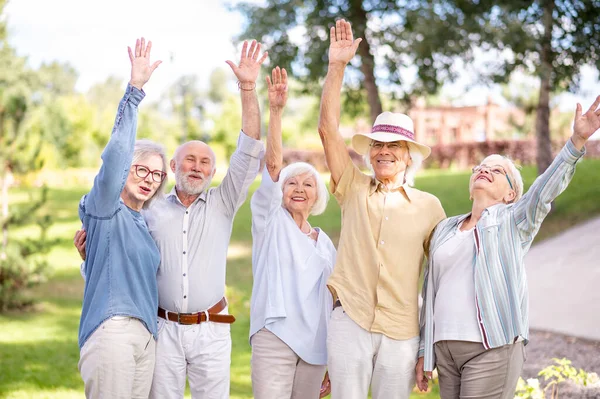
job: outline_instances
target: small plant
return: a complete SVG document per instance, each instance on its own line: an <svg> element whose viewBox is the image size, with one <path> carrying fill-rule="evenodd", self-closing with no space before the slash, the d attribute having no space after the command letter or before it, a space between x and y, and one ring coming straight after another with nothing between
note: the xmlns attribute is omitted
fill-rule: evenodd
<svg viewBox="0 0 600 399"><path fill-rule="evenodd" d="M542 369L537 375L543 377L546 384L542 390L539 379L528 379L526 382L520 377L517 386L515 398L522 399L545 399L547 391L550 391L550 399L558 399L559 395L559 384L565 381L571 381L578 386L586 387L598 384L599 380L597 373L589 373L580 368L579 370L572 366L572 362L565 358L559 359L553 358L554 364Z"/></svg>

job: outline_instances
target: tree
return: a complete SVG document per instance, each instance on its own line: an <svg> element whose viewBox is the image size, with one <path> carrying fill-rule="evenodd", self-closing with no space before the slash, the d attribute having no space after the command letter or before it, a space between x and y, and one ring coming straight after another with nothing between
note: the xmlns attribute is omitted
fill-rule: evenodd
<svg viewBox="0 0 600 399"><path fill-rule="evenodd" d="M537 159L538 173L542 173L552 161L550 142L550 97L552 92L572 91L578 88L580 70L583 65L591 64L600 69L600 36L596 33L600 28L600 0L536 0L532 1L516 0L493 1L481 0L474 2L462 0L445 1L439 0L429 0L423 9L438 13L434 16L429 15L424 18L433 21L440 19L440 10L457 22L450 27L449 36L458 38L458 53L464 56L467 62L473 59L473 48L496 52L497 57L488 64L482 76L496 83L507 82L515 71L523 71L537 77L540 82L535 124L537 145ZM438 42L429 52L438 56L453 56L457 53L446 49L452 43L442 44ZM431 30L419 32L425 42L447 34L434 24ZM429 65L422 70L432 70L435 66Z"/></svg>
<svg viewBox="0 0 600 399"><path fill-rule="evenodd" d="M45 236L51 220L47 215L40 215L37 211L47 198L45 189L38 200L33 199L23 206L9 208L9 187L14 176L38 169L42 166L39 157L43 141L29 130L25 128L25 123L35 105L35 88L38 81L36 75L26 67L24 59L16 55L14 50L7 44L5 36L0 36L0 178L2 182L2 223L2 242L0 248L0 311L12 306L21 306L23 302L20 296L23 289L40 280L45 262L34 260L36 256L45 253L51 246ZM37 223L41 229L40 239L28 239L20 241L9 238L9 228L31 223ZM0 16L6 2L0 0ZM0 32L5 32L4 24L0 21Z"/></svg>

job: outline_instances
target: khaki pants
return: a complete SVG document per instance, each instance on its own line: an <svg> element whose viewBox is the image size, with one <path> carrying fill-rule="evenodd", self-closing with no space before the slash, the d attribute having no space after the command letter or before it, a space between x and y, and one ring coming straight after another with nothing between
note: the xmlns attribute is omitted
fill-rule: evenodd
<svg viewBox="0 0 600 399"><path fill-rule="evenodd" d="M522 342L486 350L481 343L462 341L440 341L435 344L436 363L439 375L440 393L442 399L477 399L481 398L498 399L514 399L515 388L522 369L525 358L524 346Z"/></svg>
<svg viewBox="0 0 600 399"><path fill-rule="evenodd" d="M263 328L251 337L252 348L251 369L252 386L255 399L318 399L321 385L324 377L326 366L309 364L300 359L294 351L269 330Z"/></svg>
<svg viewBox="0 0 600 399"><path fill-rule="evenodd" d="M88 339L80 351L80 359L78 367L84 382L86 398L99 399L142 398L147 399L151 385L155 359L155 341L152 335L139 319L128 317L127 318L109 319L100 325Z"/></svg>
<svg viewBox="0 0 600 399"><path fill-rule="evenodd" d="M404 340L398 340L392 339L380 333L372 333L358 326L343 310L341 306L334 309L329 323L327 343L328 353L328 370L331 383L331 399L367 399L370 384L373 399L408 399L415 382L415 368L419 343L419 336Z"/></svg>

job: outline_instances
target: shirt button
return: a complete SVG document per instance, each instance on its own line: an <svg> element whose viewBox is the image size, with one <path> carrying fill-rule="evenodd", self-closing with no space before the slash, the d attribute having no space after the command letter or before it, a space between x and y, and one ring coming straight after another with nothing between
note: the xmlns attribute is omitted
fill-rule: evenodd
<svg viewBox="0 0 600 399"><path fill-rule="evenodd" d="M382 245L385 243L382 239L380 242L381 246Z"/></svg>
<svg viewBox="0 0 600 399"><path fill-rule="evenodd" d="M187 295L184 295L183 298L186 299L187 297Z"/></svg>
<svg viewBox="0 0 600 399"><path fill-rule="evenodd" d="M184 256L186 253L186 251L183 251Z"/></svg>
<svg viewBox="0 0 600 399"><path fill-rule="evenodd" d="M183 234L186 234L186 230L185 231L184 229Z"/></svg>
<svg viewBox="0 0 600 399"><path fill-rule="evenodd" d="M186 275L186 273L183 273L184 278Z"/></svg>
<svg viewBox="0 0 600 399"><path fill-rule="evenodd" d="M186 214L189 214L189 211L186 211Z"/></svg>

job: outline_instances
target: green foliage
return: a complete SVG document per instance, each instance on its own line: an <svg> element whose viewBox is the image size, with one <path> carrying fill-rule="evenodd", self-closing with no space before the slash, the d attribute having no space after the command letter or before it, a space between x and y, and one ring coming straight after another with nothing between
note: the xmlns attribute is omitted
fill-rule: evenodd
<svg viewBox="0 0 600 399"><path fill-rule="evenodd" d="M577 369L572 366L572 362L565 358L552 358L555 364L548 366L540 371L537 375L544 378L545 386L542 388L538 379L528 379L527 382L520 378L517 387L515 398L524 399L544 399L549 390L552 399L558 399L559 395L559 384L566 381L570 381L579 386L585 387L600 383L597 373L589 373L581 369Z"/></svg>

